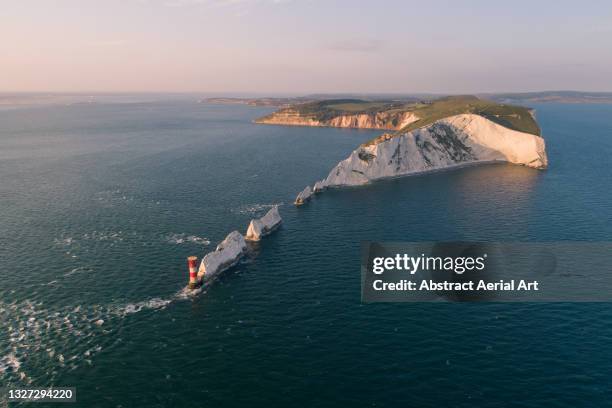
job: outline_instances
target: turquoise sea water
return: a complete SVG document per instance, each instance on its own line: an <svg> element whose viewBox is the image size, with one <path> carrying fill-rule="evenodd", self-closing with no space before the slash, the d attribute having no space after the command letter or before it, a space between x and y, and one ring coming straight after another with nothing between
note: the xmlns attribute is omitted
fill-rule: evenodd
<svg viewBox="0 0 612 408"><path fill-rule="evenodd" d="M537 105L537 115L548 145L550 168L544 172L508 165L492 165L376 183L367 187L329 191L299 210L291 204L297 192L322 177L357 145L381 132L253 125L250 120L271 111L267 108L209 105L177 100L139 103L57 106L0 111L0 387L55 386L76 386L78 406L325 407L343 403L349 406L406 407L475 406L605 406L612 392L612 312L609 304L360 304L359 250L361 240L404 241L436 240L603 241L612 240L612 167L612 105ZM252 249L246 260L228 272L198 297L185 299L177 294L187 281L186 256L206 254L231 230L245 231L250 218L261 215L273 204L279 204L284 227Z"/></svg>

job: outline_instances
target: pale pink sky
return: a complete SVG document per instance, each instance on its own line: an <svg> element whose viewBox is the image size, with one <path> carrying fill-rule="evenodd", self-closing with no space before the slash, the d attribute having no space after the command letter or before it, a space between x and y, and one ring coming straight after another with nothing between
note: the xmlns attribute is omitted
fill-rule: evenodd
<svg viewBox="0 0 612 408"><path fill-rule="evenodd" d="M26 91L181 92L269 92L296 93L329 92L473 92L566 89L612 92L612 2L544 2L515 0L508 2L478 1L433 1L203 0L3 0L0 10L0 92Z"/></svg>

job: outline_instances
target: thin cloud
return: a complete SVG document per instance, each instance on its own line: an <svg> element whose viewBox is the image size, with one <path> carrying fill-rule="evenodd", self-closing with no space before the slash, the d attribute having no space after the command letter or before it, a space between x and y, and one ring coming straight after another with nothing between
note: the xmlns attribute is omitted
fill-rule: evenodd
<svg viewBox="0 0 612 408"><path fill-rule="evenodd" d="M168 7L202 6L219 7L227 7L243 5L258 4L282 4L291 2L293 0L165 0L160 3ZM154 0L140 0L150 3L154 3Z"/></svg>
<svg viewBox="0 0 612 408"><path fill-rule="evenodd" d="M120 46L126 44L126 41L122 40L102 40L98 41L93 41L86 44L92 47L109 47Z"/></svg>
<svg viewBox="0 0 612 408"><path fill-rule="evenodd" d="M373 39L349 39L343 41L337 42L332 44L329 48L334 51L347 52L365 52L367 53L376 52L382 49L382 44L380 41Z"/></svg>

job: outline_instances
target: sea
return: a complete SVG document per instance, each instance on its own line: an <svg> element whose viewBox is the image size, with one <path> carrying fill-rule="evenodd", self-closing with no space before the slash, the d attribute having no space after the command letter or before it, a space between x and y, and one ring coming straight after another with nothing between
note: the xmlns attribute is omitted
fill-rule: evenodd
<svg viewBox="0 0 612 408"><path fill-rule="evenodd" d="M612 306L607 303L361 303L360 252L361 241L612 241L612 105L533 104L547 144L549 169L542 171L502 163L377 182L363 187L329 190L299 209L292 204L297 193L323 177L361 143L378 135L382 131L256 125L253 120L274 108L200 103L195 99L164 97L157 99L29 106L0 110L0 406L7 406L8 389L39 387L75 387L77 407L543 407L608 407L612 396ZM231 231L245 232L249 222L276 204L284 221L280 230L251 247L246 258L196 295L185 295L188 256L209 253Z"/></svg>

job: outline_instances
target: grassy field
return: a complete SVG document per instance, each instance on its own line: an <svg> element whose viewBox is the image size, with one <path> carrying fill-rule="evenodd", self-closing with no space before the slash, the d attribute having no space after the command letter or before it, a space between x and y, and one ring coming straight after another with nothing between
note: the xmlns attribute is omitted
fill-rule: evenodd
<svg viewBox="0 0 612 408"><path fill-rule="evenodd" d="M281 114L290 111L294 111L298 112L300 116L317 120L322 121L330 120L342 115L368 114L382 112L391 114L400 113L411 110L415 106L414 102L383 100L371 101L356 99L332 99L293 105L266 116L261 119L273 118L276 113Z"/></svg>
<svg viewBox="0 0 612 408"><path fill-rule="evenodd" d="M355 100L356 101L335 103L326 106L327 108L342 112L356 112L356 113L368 111L376 111L387 110L391 105L390 103L380 102L369 102L365 101Z"/></svg>
<svg viewBox="0 0 612 408"><path fill-rule="evenodd" d="M390 101L368 101L356 99L334 99L294 105L289 109L295 109L303 116L309 116L315 119L322 120L328 120L341 115L365 113L373 113L385 111L391 111L397 109L404 109L405 103Z"/></svg>
<svg viewBox="0 0 612 408"><path fill-rule="evenodd" d="M478 114L494 122L511 129L533 134L540 135L540 130L537 123L527 108L518 106L499 104L491 101L483 100L473 96L454 96L440 99L430 103L422 104L411 110L421 119L400 130L402 132L413 130L425 126L438 120L450 116L467 113Z"/></svg>

